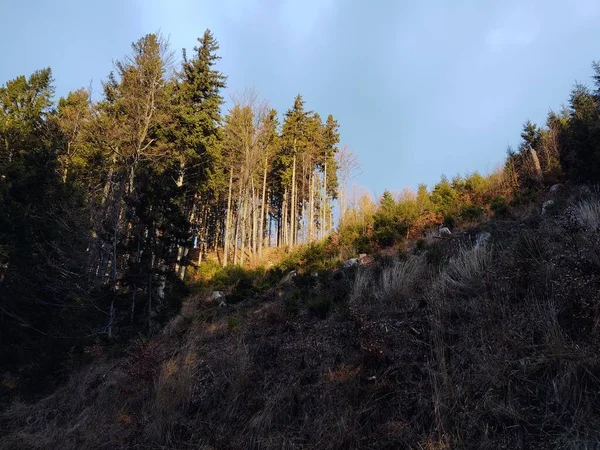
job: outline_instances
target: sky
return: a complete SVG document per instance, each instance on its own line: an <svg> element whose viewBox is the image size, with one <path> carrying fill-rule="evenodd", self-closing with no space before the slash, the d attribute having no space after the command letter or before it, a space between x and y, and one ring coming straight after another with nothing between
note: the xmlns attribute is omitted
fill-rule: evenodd
<svg viewBox="0 0 600 450"><path fill-rule="evenodd" d="M96 96L101 94L101 82L113 68L113 62L129 53L131 43L148 33L159 31L166 35L179 58L182 48L192 49L206 28L210 28L221 45L219 69L229 77L226 96L251 86L281 114L292 105L295 95L301 93L308 109L316 111L323 117L332 114L340 124L341 141L359 155L362 170L353 181L378 196L386 189L397 191L423 183L433 186L443 173L450 177L478 170L484 174L493 170L504 160L507 145L518 145L521 127L526 118L542 125L550 108L559 109L564 104L575 81L590 83L591 61L600 58L600 1L596 0L458 0L376 0L105 0L98 2L75 0L2 0L3 25L0 29L0 85L13 78L48 66L53 69L57 98L77 88L91 86Z"/></svg>

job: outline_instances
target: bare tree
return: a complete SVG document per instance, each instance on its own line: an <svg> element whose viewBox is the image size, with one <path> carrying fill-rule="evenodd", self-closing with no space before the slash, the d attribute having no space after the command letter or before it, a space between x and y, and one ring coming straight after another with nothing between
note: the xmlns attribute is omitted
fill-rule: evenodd
<svg viewBox="0 0 600 450"><path fill-rule="evenodd" d="M337 154L336 157L338 169L338 177L340 181L339 196L339 204L340 208L339 217L339 224L341 224L347 208L347 200L348 182L360 174L360 161L358 155L350 149L347 145L343 145Z"/></svg>

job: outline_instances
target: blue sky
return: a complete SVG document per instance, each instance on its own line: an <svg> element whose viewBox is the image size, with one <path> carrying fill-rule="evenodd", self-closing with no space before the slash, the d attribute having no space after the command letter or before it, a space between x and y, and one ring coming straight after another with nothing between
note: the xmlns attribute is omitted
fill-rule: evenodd
<svg viewBox="0 0 600 450"><path fill-rule="evenodd" d="M449 1L269 0L105 0L101 2L66 0L3 0L3 25L0 29L0 83L49 65L53 69L58 95L91 83L97 93L113 62L128 53L131 42L145 34L159 30L168 36L179 57L182 46L191 49L206 27L211 29L221 44L221 70L227 74L231 91L252 86L280 112L290 107L297 92L303 95L309 107L324 116L330 113L339 121L342 141L360 155L363 173L355 180L379 196L385 188L397 191L423 182L432 185L441 175L492 170L503 160L507 144L517 144L521 125L527 118L543 123L548 110L564 103L575 80L587 83L591 73L590 62L600 58L600 2L596 0Z"/></svg>

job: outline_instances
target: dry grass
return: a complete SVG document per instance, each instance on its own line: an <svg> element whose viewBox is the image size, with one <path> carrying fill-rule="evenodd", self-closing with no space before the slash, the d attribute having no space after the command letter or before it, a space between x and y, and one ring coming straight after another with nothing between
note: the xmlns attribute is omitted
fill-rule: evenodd
<svg viewBox="0 0 600 450"><path fill-rule="evenodd" d="M405 260L396 260L391 266L383 268L379 278L377 287L374 292L376 299L381 302L401 302L408 301L425 274L427 267L424 256L412 256Z"/></svg>
<svg viewBox="0 0 600 450"><path fill-rule="evenodd" d="M477 292L483 285L483 276L492 263L492 253L490 245L483 245L476 248L463 248L459 251L458 255L450 259L448 265L439 275L438 280L437 287L443 291L447 291L467 294Z"/></svg>
<svg viewBox="0 0 600 450"><path fill-rule="evenodd" d="M593 232L600 229L600 201L593 199L595 200L588 200L580 201L575 207L575 211L576 217L580 225L585 229Z"/></svg>
<svg viewBox="0 0 600 450"><path fill-rule="evenodd" d="M44 449L59 448L67 450L74 450L82 448L81 442L94 435L94 448L119 448L128 437L129 431L133 429L127 422L125 411L130 404L147 400L145 392L131 392L126 402L116 405L114 401L116 394L126 386L127 374L114 362L92 366L74 375L66 385L54 393L35 404L29 405L18 402L14 403L4 414L10 418L10 425L13 430L6 430L4 438L0 440L0 450L31 449Z"/></svg>
<svg viewBox="0 0 600 450"><path fill-rule="evenodd" d="M372 272L370 268L366 266L360 266L357 271L353 283L352 289L349 300L350 305L354 306L359 304L366 300L372 280Z"/></svg>
<svg viewBox="0 0 600 450"><path fill-rule="evenodd" d="M598 315L600 274L573 241L598 234L590 231L546 232L554 227L554 217L535 223L511 218L494 223L495 247L467 248L467 234L454 233L453 239L435 241L448 260L439 266L418 256L383 267L358 268L348 302L335 298L340 311L319 317L303 306L294 316L285 313L286 298L300 302L314 295L327 295L327 282L346 283L354 271L339 271L322 277L319 288L287 286L265 298L226 309L192 300L184 305L182 312L157 338L134 345L124 357L111 361L98 361L74 375L70 381L53 394L33 404L16 403L0 415L0 449L118 449L123 448L284 449L375 449L379 448L446 449L591 449L600 447L600 330ZM235 328L228 326L230 316L240 320Z"/></svg>

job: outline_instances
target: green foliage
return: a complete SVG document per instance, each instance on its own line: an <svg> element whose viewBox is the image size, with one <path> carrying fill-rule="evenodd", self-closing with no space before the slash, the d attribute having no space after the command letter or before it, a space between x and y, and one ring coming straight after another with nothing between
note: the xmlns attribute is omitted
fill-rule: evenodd
<svg viewBox="0 0 600 450"><path fill-rule="evenodd" d="M327 241L323 241L299 247L293 251L284 259L272 268L286 274L291 270L298 270L299 273L304 273L309 274L315 272L320 272L334 268L339 261L335 249Z"/></svg>
<svg viewBox="0 0 600 450"><path fill-rule="evenodd" d="M302 292L298 291L295 291L290 295L285 296L283 300L284 309L287 314L293 318L297 317L302 309Z"/></svg>
<svg viewBox="0 0 600 450"><path fill-rule="evenodd" d="M325 319L332 309L333 303L329 298L325 297L319 297L321 296L312 298L308 301L307 306L308 310L319 317Z"/></svg>
<svg viewBox="0 0 600 450"><path fill-rule="evenodd" d="M374 216L374 240L380 245L386 247L392 246L396 242L400 240L405 236L407 229L406 225L402 222L397 205L390 192L386 190L383 195L380 201L380 206Z"/></svg>
<svg viewBox="0 0 600 450"><path fill-rule="evenodd" d="M455 228L456 224L456 220L454 215L450 214L446 214L448 215L444 215L443 221L443 225L452 229L453 228Z"/></svg>
<svg viewBox="0 0 600 450"><path fill-rule="evenodd" d="M481 219L484 215L484 211L481 207L474 205L466 205L461 208L460 216L463 220L470 221L477 221Z"/></svg>
<svg viewBox="0 0 600 450"><path fill-rule="evenodd" d="M490 207L491 211L493 212L495 217L507 217L509 214L508 206L505 199L497 195L492 201Z"/></svg>
<svg viewBox="0 0 600 450"><path fill-rule="evenodd" d="M600 108L600 97L591 93L590 89L583 85L577 84L572 91L569 103L569 122L564 134L567 138L561 147L560 157L563 170L571 177L578 180L597 182L600 178L600 118L597 113Z"/></svg>
<svg viewBox="0 0 600 450"><path fill-rule="evenodd" d="M457 212L457 203L458 195L455 189L445 176L443 176L440 182L436 184L431 194L431 200L436 211L443 216L454 216Z"/></svg>
<svg viewBox="0 0 600 450"><path fill-rule="evenodd" d="M230 315L227 319L227 327L228 331L234 331L238 330L241 322L239 317L234 315Z"/></svg>
<svg viewBox="0 0 600 450"><path fill-rule="evenodd" d="M426 262L430 265L438 269L444 266L448 260L448 256L444 248L440 245L433 245L428 247L425 253Z"/></svg>

